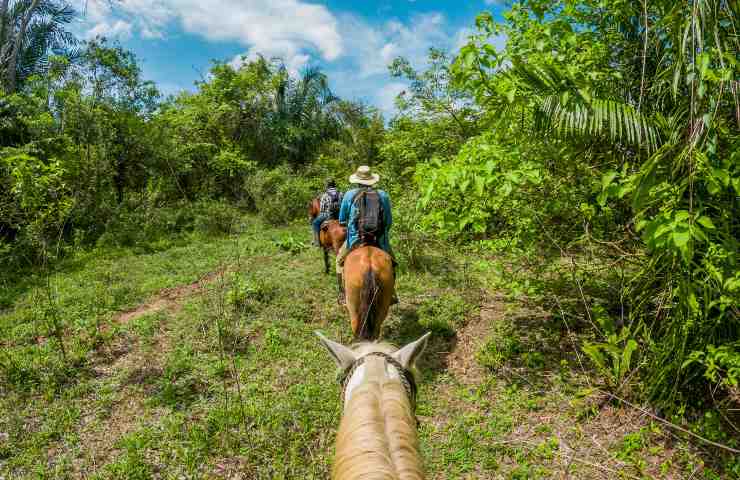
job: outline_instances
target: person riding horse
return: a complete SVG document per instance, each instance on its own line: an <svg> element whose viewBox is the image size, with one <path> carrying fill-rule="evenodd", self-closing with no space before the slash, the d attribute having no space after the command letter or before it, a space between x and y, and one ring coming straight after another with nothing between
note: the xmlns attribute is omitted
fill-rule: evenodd
<svg viewBox="0 0 740 480"><path fill-rule="evenodd" d="M336 187L336 183L334 179L328 179L326 182L326 191L321 195L319 213L313 221L313 244L320 247L319 236L322 224L327 220L338 218L341 203L343 196L342 192L338 191Z"/></svg>
<svg viewBox="0 0 740 480"><path fill-rule="evenodd" d="M367 245L374 245L386 252L391 258L395 276L395 262L389 239L389 233L392 223L391 203L388 194L382 190L372 188L380 179L379 175L371 172L369 166L360 166L355 173L351 175L349 181L357 187L345 193L342 201L339 216L339 223L347 227L347 237L336 258L337 264L337 279L339 291L339 303L344 304L346 300L342 275L345 260L351 251L357 247ZM399 303L394 292L392 303Z"/></svg>

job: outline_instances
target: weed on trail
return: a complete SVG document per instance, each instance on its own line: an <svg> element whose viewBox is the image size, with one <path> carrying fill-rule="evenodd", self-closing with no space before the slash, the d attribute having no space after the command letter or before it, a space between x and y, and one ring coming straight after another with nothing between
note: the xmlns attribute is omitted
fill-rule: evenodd
<svg viewBox="0 0 740 480"><path fill-rule="evenodd" d="M39 287L21 283L0 321L4 349L0 369L0 477L127 479L172 478L328 478L340 408L334 365L314 337L314 329L345 343L352 340L345 313L336 305L334 277L324 275L321 253L304 245L305 225L269 229L250 220L241 235L213 240L193 239L190 244L151 254L89 255L85 265L63 266L51 279L53 305L38 303ZM421 442L430 478L617 478L675 478L701 464L701 458L679 442L667 442L666 433L640 416L611 406L584 416L595 403L583 373L544 312L525 307L487 290L486 280L472 274L465 259L434 249L425 253L427 262L398 275L400 305L393 308L383 330L383 337L400 345L430 330L434 334L422 362L418 414ZM52 308L63 324L66 360L39 317L42 308ZM121 312L139 312L122 321Z"/></svg>

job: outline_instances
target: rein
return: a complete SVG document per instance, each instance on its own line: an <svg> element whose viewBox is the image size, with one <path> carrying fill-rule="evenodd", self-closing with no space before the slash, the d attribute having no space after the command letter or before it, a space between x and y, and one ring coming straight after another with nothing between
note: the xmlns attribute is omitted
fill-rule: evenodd
<svg viewBox="0 0 740 480"><path fill-rule="evenodd" d="M416 408L417 385L414 377L411 371L405 368L392 356L382 352L370 352L356 360L340 375L339 380L342 390L342 402L344 403L347 385L352 375L359 366L363 364L368 357L373 356L384 358L386 362L394 366L400 374L400 378L411 404L412 412L414 412Z"/></svg>

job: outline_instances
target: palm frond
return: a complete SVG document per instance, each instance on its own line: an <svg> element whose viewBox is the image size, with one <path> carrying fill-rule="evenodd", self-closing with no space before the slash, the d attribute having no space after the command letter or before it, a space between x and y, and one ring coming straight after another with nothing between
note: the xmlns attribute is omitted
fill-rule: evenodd
<svg viewBox="0 0 740 480"><path fill-rule="evenodd" d="M585 84L570 76L562 69L554 64L544 65L531 65L517 60L506 73L516 86L530 99L535 101L535 127L562 135L604 136L613 141L620 141L653 151L658 148L660 141L659 129L651 118L641 112L634 106L624 101L622 94L612 97L600 96L590 91Z"/></svg>
<svg viewBox="0 0 740 480"><path fill-rule="evenodd" d="M34 11L30 13L30 20L20 41L20 48L15 65L15 75L18 81L22 82L32 75L39 73L44 73L48 70L50 54L63 55L74 59L78 42L74 35L65 28L74 20L75 10L66 1L54 0L42 0L36 4ZM8 18L9 37L17 36L24 18L29 15L29 9L32 5L32 0L21 0L12 4Z"/></svg>

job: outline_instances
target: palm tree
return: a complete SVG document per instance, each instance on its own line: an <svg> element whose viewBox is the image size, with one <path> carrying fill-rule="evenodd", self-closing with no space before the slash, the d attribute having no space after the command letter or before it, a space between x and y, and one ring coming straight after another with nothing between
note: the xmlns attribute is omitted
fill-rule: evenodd
<svg viewBox="0 0 740 480"><path fill-rule="evenodd" d="M285 66L279 66L277 74L280 78L275 89L273 111L271 121L273 131L279 132L278 138L282 137L282 147L292 164L302 164L310 157L310 153L326 138L336 138L339 133L339 122L329 107L339 100L330 90L326 76L318 67L312 67L305 70L299 79L292 79Z"/></svg>
<svg viewBox="0 0 740 480"><path fill-rule="evenodd" d="M0 7L0 71L2 75L2 84L7 92L15 92L20 84L33 74L46 72L49 66L49 54L68 55L74 55L73 49L77 42L75 38L66 28L74 19L75 11L68 3L62 0L18 0L11 3L10 0L2 0Z"/></svg>

